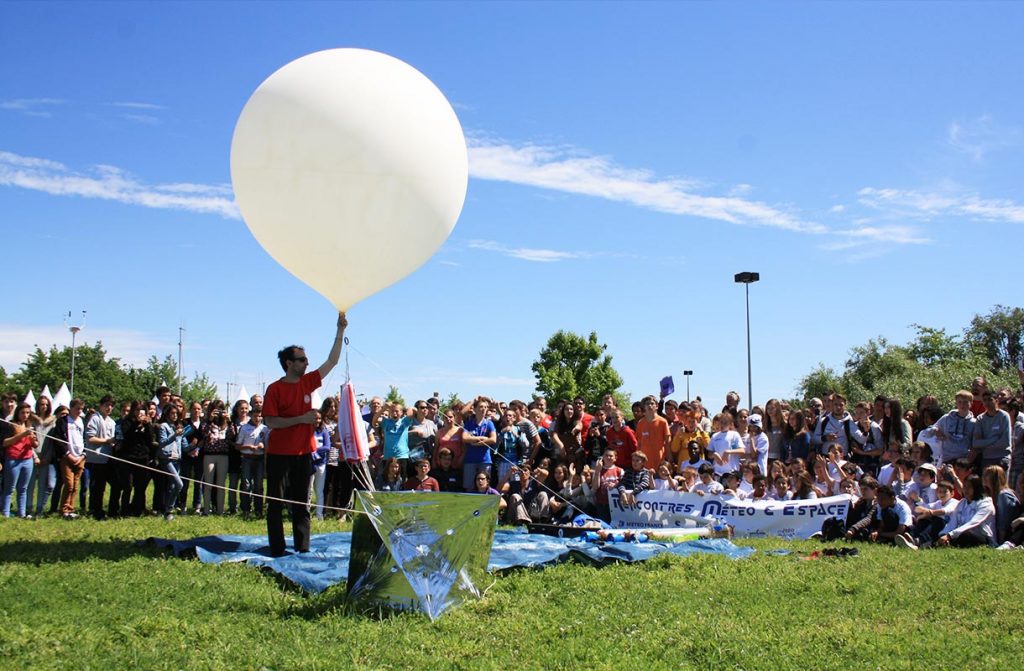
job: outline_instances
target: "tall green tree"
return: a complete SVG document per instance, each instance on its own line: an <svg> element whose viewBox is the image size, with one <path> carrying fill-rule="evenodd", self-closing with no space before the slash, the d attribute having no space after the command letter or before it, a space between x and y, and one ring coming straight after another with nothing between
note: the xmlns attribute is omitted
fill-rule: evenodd
<svg viewBox="0 0 1024 671"><path fill-rule="evenodd" d="M1011 308L997 304L987 315L975 315L964 334L967 342L979 349L987 359L991 370L1013 370L1018 364L1024 352L1024 309L1019 307Z"/></svg>
<svg viewBox="0 0 1024 671"><path fill-rule="evenodd" d="M915 403L918 397L934 394L944 408L951 408L956 391L969 387L971 380L978 375L985 375L993 388L1017 385L1014 371L993 370L985 356L958 337L946 334L944 330L915 325L918 335L907 345L892 345L883 338L871 339L866 344L852 348L842 373L820 364L801 379L799 391L803 398L818 397L829 391L838 391L852 401L870 400L879 394L900 399L906 405Z"/></svg>
<svg viewBox="0 0 1024 671"><path fill-rule="evenodd" d="M579 395L591 406L597 406L604 394L616 394L621 401L625 398L616 393L623 383L622 378L612 365L612 357L606 352L607 346L599 342L596 332L591 332L587 338L569 331L560 330L551 336L531 367L537 381L536 390L549 399L572 399Z"/></svg>
<svg viewBox="0 0 1024 671"><path fill-rule="evenodd" d="M406 404L404 397L399 392L398 388L393 385L389 385L388 393L384 399L386 403L397 403L405 406Z"/></svg>

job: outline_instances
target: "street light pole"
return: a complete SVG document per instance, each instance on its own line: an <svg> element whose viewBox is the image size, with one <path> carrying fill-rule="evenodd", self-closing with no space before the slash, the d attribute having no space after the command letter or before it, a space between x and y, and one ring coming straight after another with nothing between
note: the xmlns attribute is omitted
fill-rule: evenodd
<svg viewBox="0 0 1024 671"><path fill-rule="evenodd" d="M734 275L734 282L745 284L746 302L747 349L748 361L748 410L752 410L752 381L751 348L750 316L749 303L749 285L760 280L758 272L744 272Z"/></svg>
<svg viewBox="0 0 1024 671"><path fill-rule="evenodd" d="M693 372L692 370L684 370L683 373L686 380L687 398L687 402L690 402L690 376L692 376Z"/></svg>
<svg viewBox="0 0 1024 671"><path fill-rule="evenodd" d="M183 333L185 329L183 326L179 326L178 358L177 377L177 394L180 398L182 390L182 364L183 342Z"/></svg>
<svg viewBox="0 0 1024 671"><path fill-rule="evenodd" d="M72 355L70 377L70 394L73 399L74 397L75 368L76 360L76 335L84 328L86 312L87 311L83 310L81 323L78 325L71 325L69 322L72 313L69 311L65 319L65 325L71 333L72 337Z"/></svg>

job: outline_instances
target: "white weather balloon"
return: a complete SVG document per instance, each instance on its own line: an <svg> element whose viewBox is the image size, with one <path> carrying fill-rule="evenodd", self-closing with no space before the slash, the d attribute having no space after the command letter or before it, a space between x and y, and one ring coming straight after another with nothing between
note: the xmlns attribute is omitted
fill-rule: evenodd
<svg viewBox="0 0 1024 671"><path fill-rule="evenodd" d="M343 310L410 274L433 255L451 233L464 203L468 177L468 160L464 134L454 110L439 89L419 71L392 56L363 49L334 49L306 55L282 67L263 82L247 102L236 124L231 147L231 172L236 201L252 234L276 261Z"/></svg>

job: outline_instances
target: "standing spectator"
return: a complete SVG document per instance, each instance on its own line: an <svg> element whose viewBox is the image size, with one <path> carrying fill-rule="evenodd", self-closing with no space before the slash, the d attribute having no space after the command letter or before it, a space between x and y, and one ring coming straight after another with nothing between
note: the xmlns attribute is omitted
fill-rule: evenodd
<svg viewBox="0 0 1024 671"><path fill-rule="evenodd" d="M180 462L180 475L183 479L183 488L178 501L178 508L185 511L191 510L196 514L201 513L202 495L202 489L200 483L203 477L202 433L203 412L201 403L193 402L190 407L190 413L187 421L183 426L182 442L183 446L183 452ZM190 507L187 498L190 480L192 489L192 502Z"/></svg>
<svg viewBox="0 0 1024 671"><path fill-rule="evenodd" d="M312 470L307 497L307 502L315 495L317 503L316 508L316 517L319 521L324 519L324 504L326 472L328 457L332 447L331 436L331 431L324 425L322 413L316 410L316 421L313 426L313 435L315 443L315 448L311 456Z"/></svg>
<svg viewBox="0 0 1024 671"><path fill-rule="evenodd" d="M475 476L481 470L490 470L492 462L491 451L495 446L497 438L496 428L491 420L486 417L489 407L489 401L481 396L476 398L473 405L473 414L466 418L463 425L463 443L466 447L463 463L463 489L471 492L475 487Z"/></svg>
<svg viewBox="0 0 1024 671"><path fill-rule="evenodd" d="M610 449L615 452L615 465L623 469L630 464L630 456L639 448L634 431L624 422L624 417L621 410L615 409L612 413L611 418L612 422L606 436L608 443L606 450Z"/></svg>
<svg viewBox="0 0 1024 671"><path fill-rule="evenodd" d="M932 427L935 435L941 441L942 451L942 463L951 463L959 459L967 457L971 450L973 441L976 418L970 409L972 400L972 392L961 389L955 396L955 409L939 419Z"/></svg>
<svg viewBox="0 0 1024 671"><path fill-rule="evenodd" d="M976 417L971 452L969 459L982 469L995 465L1000 466L1005 471L1009 469L1011 446L1010 442L1013 434L1011 418L1007 412L998 408L994 392L986 389L980 397L986 409L984 413Z"/></svg>
<svg viewBox="0 0 1024 671"><path fill-rule="evenodd" d="M120 515L141 516L145 509L145 493L150 480L150 472L146 467L155 460L157 435L144 405L136 401L131 404L130 417L122 422L122 442L119 457L127 462L120 462L118 469L118 478L121 488Z"/></svg>
<svg viewBox="0 0 1024 671"><path fill-rule="evenodd" d="M410 461L414 462L420 459L425 459L429 461L433 454L435 440L437 433L437 426L431 419L427 418L428 404L424 401L416 401L413 408L414 412L408 436ZM412 477L418 476L418 472L414 472Z"/></svg>
<svg viewBox="0 0 1024 671"><path fill-rule="evenodd" d="M109 462L109 457L113 452L116 441L115 437L116 427L111 415L115 400L108 394L100 399L99 411L91 416L85 428L85 441L89 450L86 454L85 468L90 474L89 512L96 520L102 520L105 516L103 501L108 483L116 478L113 467Z"/></svg>
<svg viewBox="0 0 1024 671"><path fill-rule="evenodd" d="M758 414L753 414L748 417L748 441L749 445L748 456L750 460L755 461L759 468L761 473L766 473L768 469L768 458L770 447L770 442L768 437L763 430L762 420L762 416Z"/></svg>
<svg viewBox="0 0 1024 671"><path fill-rule="evenodd" d="M437 451L435 455L435 465L440 467L441 463L439 457L441 450L447 450L450 457L449 467L459 472L459 480L460 486L458 491L463 491L461 486L462 480L461 472L464 451L463 444L463 433L462 420L457 416L459 412L457 408L453 407L445 410L442 416L442 423L437 436Z"/></svg>
<svg viewBox="0 0 1024 671"><path fill-rule="evenodd" d="M400 463L402 477L405 478L408 471L409 451L409 431L413 420L411 415L406 413L402 404L392 403L387 408L387 416L381 422L381 431L384 441L384 449L383 456L384 460L395 459Z"/></svg>
<svg viewBox="0 0 1024 671"><path fill-rule="evenodd" d="M711 437L707 451L710 455L716 475L720 477L739 469L739 459L746 452L739 434L733 430L733 417L730 413L724 412L717 415L713 424L717 424L717 430Z"/></svg>
<svg viewBox="0 0 1024 671"><path fill-rule="evenodd" d="M269 431L263 421L262 406L253 406L248 423L242 426L237 437L239 452L241 456L241 509L244 518L248 518L254 506L257 517L263 517L263 492L265 449Z"/></svg>
<svg viewBox="0 0 1024 671"><path fill-rule="evenodd" d="M62 430L55 436L66 441L65 448L60 463L61 478L64 484L64 489L61 512L64 519L69 520L79 517L75 512L75 498L84 469L85 457L84 426L82 415L84 404L81 399L73 399L70 403L68 417L56 425Z"/></svg>
<svg viewBox="0 0 1024 671"><path fill-rule="evenodd" d="M158 446L157 460L159 467L165 474L164 480L166 489L162 492L163 498L160 508L164 513L165 520L169 521L174 519L174 507L183 485L179 472L179 466L182 450L182 438L184 430L184 425L178 405L168 404L163 408L158 429L157 448ZM153 486L158 486L155 480Z"/></svg>
<svg viewBox="0 0 1024 671"><path fill-rule="evenodd" d="M657 415L657 400L652 396L646 396L642 402L644 416L637 422L636 435L638 443L638 449L646 455L648 463L658 464L670 454L670 431L668 422L662 417Z"/></svg>
<svg viewBox="0 0 1024 671"><path fill-rule="evenodd" d="M783 458L787 463L795 459L807 460L810 450L810 436L806 427L806 420L804 414L799 410L794 409L789 413L783 435Z"/></svg>
<svg viewBox="0 0 1024 671"><path fill-rule="evenodd" d="M41 395L37 400L35 408L37 441L36 454L39 461L34 467L29 487L27 508L31 511L34 507L36 516L42 515L55 487L57 479L57 465L54 459L54 452L52 442L45 440L54 426L57 416L52 410L52 405L50 399ZM32 505L33 492L35 492L36 504Z"/></svg>
<svg viewBox="0 0 1024 671"><path fill-rule="evenodd" d="M462 475L461 468L454 468L453 463L452 452L447 447L440 447L435 455L437 462L437 466L433 469L429 471L430 476L437 481L442 492L460 492L464 491L462 485Z"/></svg>
<svg viewBox="0 0 1024 671"><path fill-rule="evenodd" d="M204 461L204 490L203 515L209 515L214 512L218 515L223 515L225 510L225 494L224 487L227 480L228 471L229 451L233 449L228 440L231 423L231 419L224 407L223 402L218 399L210 403L207 419L202 428ZM303 501L306 496L303 491Z"/></svg>
<svg viewBox="0 0 1024 671"><path fill-rule="evenodd" d="M584 439L583 432L583 426L577 414L575 405L563 400L556 414L555 421L553 425L552 442L553 449L551 454L553 461L560 463L575 463L581 452Z"/></svg>
<svg viewBox="0 0 1024 671"><path fill-rule="evenodd" d="M37 445L37 437L32 418L32 408L28 403L22 403L16 407L8 429L4 432L3 447L4 452L2 513L4 517L10 517L10 509L13 496L17 492L18 517L32 519L27 507L28 491L34 465L39 460L34 451Z"/></svg>

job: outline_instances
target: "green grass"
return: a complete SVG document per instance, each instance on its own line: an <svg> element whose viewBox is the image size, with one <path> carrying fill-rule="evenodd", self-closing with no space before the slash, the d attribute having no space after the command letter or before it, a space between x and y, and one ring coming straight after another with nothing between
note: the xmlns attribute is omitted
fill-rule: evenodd
<svg viewBox="0 0 1024 671"><path fill-rule="evenodd" d="M750 541L759 551L784 546L796 552L789 556L755 555L739 562L712 555L692 558L660 557L646 563L596 568L567 564L495 577L483 600L449 611L434 623L415 613L374 618L347 613L340 586L312 598L253 568L237 565L214 566L170 557L135 542L153 536L185 538L216 533L264 534L263 523L232 518L180 517L169 524L160 518L108 521L0 520L0 669L400 669L854 669L1021 668L1024 662L1020 633L1024 615L1024 553L986 550L913 552L860 545L861 556L847 560L802 561L798 555L821 547L813 542ZM337 523L314 521L314 533L339 530Z"/></svg>

